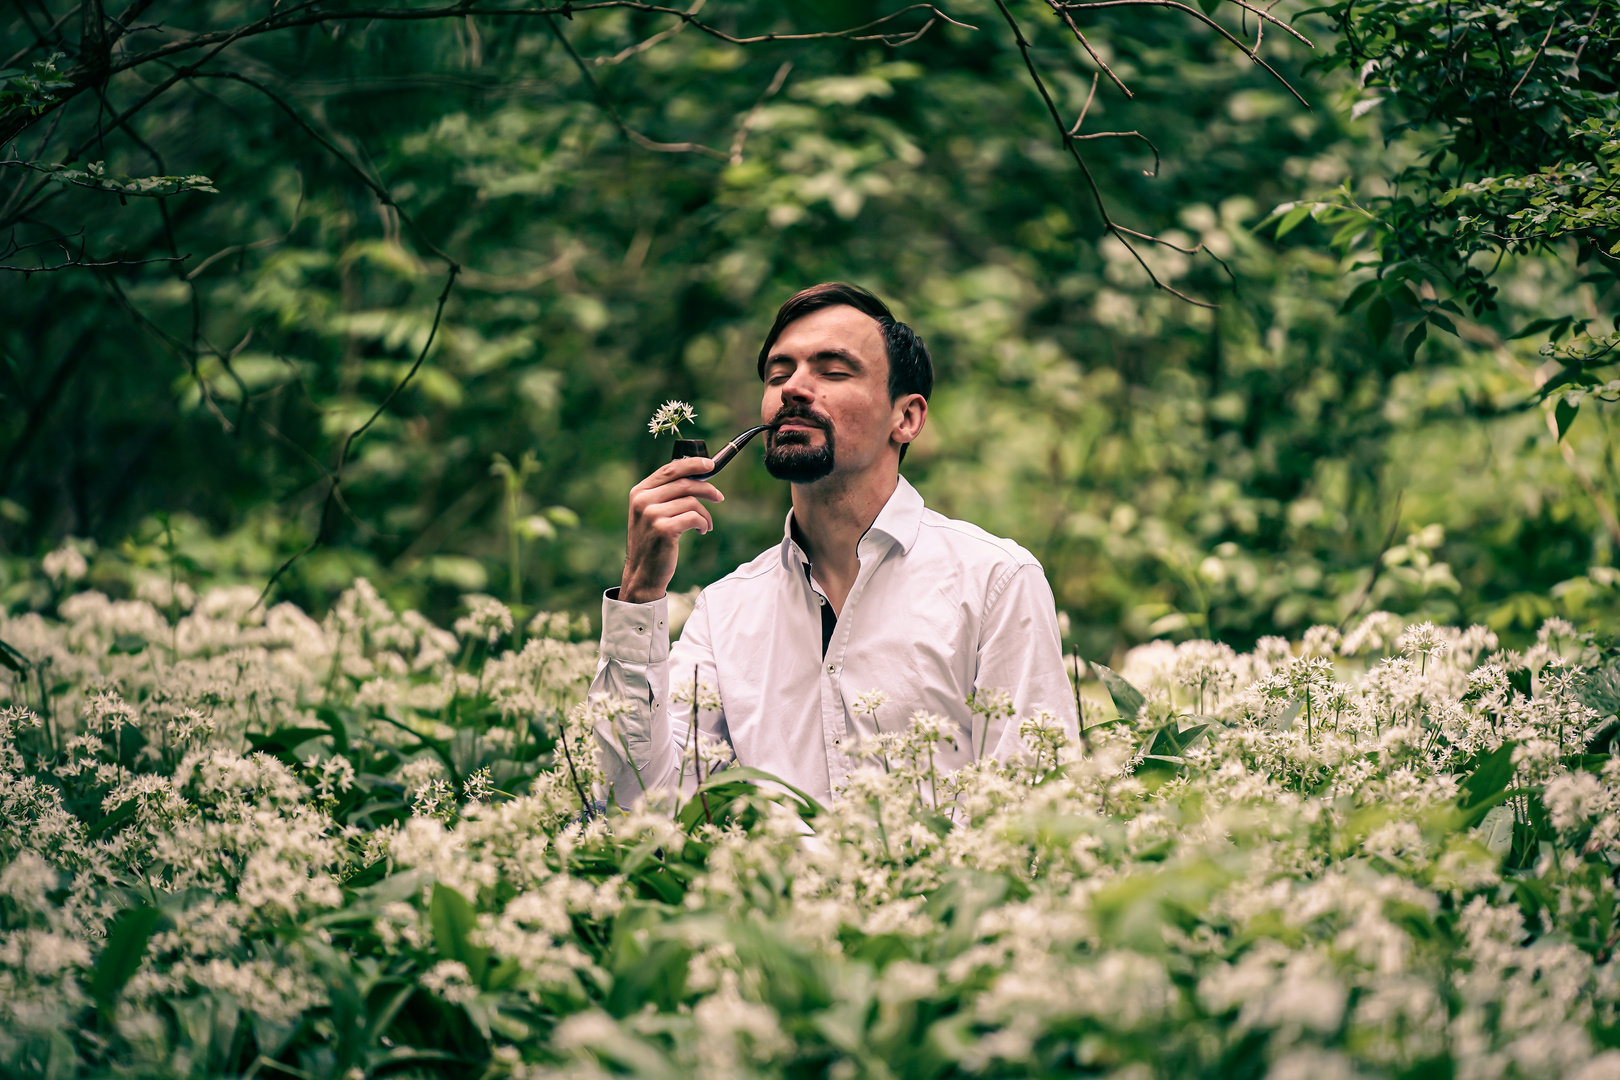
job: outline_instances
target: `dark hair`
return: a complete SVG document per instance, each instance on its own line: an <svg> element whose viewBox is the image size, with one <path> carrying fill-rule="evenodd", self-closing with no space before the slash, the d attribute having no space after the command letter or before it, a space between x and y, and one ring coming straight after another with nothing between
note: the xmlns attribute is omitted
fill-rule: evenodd
<svg viewBox="0 0 1620 1080"><path fill-rule="evenodd" d="M881 329L889 366L888 389L891 402L906 394L918 394L927 400L933 387L934 372L930 355L923 341L909 326L896 320L887 306L876 295L858 286L837 281L812 286L795 293L781 307L759 353L758 370L760 378L764 379L767 360L775 343L788 324L815 311L836 306L850 306L876 320Z"/></svg>

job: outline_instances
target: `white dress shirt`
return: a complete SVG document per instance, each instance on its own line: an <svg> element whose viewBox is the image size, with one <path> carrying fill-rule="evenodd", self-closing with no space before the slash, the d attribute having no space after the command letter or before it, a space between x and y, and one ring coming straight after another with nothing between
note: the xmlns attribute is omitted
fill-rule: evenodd
<svg viewBox="0 0 1620 1080"><path fill-rule="evenodd" d="M969 764L980 752L1003 761L1022 752L1017 721L1045 708L1061 719L1072 741L1078 737L1075 703L1064 665L1052 591L1038 561L1020 545L927 509L904 477L858 545L859 570L823 657L823 594L810 576L808 558L793 538L791 510L782 542L703 590L674 647L670 646L666 597L645 605L619 602L613 589L604 598L600 666L590 694L621 697L633 711L597 731L605 769L619 803L628 807L646 788L693 788L693 772L686 747L691 705L671 697L697 681L718 690L721 708L699 711L704 738L727 740L738 764L762 769L824 801L864 762L848 753L860 737L876 732L871 718L852 709L859 694L880 689L889 699L876 713L876 725L887 731L903 730L915 710L942 715L959 726L956 750L943 742L935 758L942 772ZM1009 692L1014 715L987 723L966 704L971 692ZM626 743L641 779L625 759Z"/></svg>

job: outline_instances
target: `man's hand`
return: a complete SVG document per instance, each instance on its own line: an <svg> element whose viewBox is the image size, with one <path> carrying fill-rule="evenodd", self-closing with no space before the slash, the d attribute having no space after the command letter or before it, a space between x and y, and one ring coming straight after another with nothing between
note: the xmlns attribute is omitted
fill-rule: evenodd
<svg viewBox="0 0 1620 1080"><path fill-rule="evenodd" d="M710 483L690 477L713 470L713 460L706 457L688 457L670 461L630 490L627 554L618 600L629 603L649 603L663 596L677 566L679 537L685 532L695 528L707 534L713 527L713 519L703 501L721 502L725 496Z"/></svg>

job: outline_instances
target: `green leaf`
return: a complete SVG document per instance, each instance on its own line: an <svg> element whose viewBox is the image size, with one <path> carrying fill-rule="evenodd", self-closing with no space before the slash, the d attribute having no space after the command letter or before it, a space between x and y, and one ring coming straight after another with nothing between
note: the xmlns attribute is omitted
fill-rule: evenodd
<svg viewBox="0 0 1620 1080"><path fill-rule="evenodd" d="M139 806L137 798L129 798L89 828L86 839L94 840L109 832L114 831L135 816Z"/></svg>
<svg viewBox="0 0 1620 1080"><path fill-rule="evenodd" d="M1518 692L1528 699L1532 697L1533 682L1532 673L1529 668L1520 668L1508 672L1507 676L1510 687Z"/></svg>
<svg viewBox="0 0 1620 1080"><path fill-rule="evenodd" d="M1393 308L1386 296L1379 296L1372 301L1368 308L1367 315L1369 330L1375 345L1382 345L1386 339L1393 323Z"/></svg>
<svg viewBox="0 0 1620 1080"><path fill-rule="evenodd" d="M1420 321L1408 334L1403 344L1404 352L1408 362L1413 362L1417 351L1427 338L1427 321Z"/></svg>
<svg viewBox="0 0 1620 1080"><path fill-rule="evenodd" d="M476 910L459 891L436 882L434 886L429 908L429 918L438 952L443 958L461 961L467 968L470 981L475 985L482 986L488 969L489 949L471 943L470 936L477 927Z"/></svg>
<svg viewBox="0 0 1620 1080"><path fill-rule="evenodd" d="M1456 336L1460 336L1453 321L1448 317L1432 310L1428 315L1428 321L1438 328Z"/></svg>
<svg viewBox="0 0 1620 1080"><path fill-rule="evenodd" d="M156 908L142 905L123 910L114 918L91 975L90 984L91 995L103 1011L110 1009L122 989L138 969L144 957L147 945L162 913Z"/></svg>
<svg viewBox="0 0 1620 1080"><path fill-rule="evenodd" d="M697 791L714 791L728 784L738 784L746 782L756 787L760 785L776 785L790 793L802 803L801 816L808 820L824 813L825 809L815 798L797 787L764 770L745 766L733 766L712 777ZM774 795L780 792L769 792Z"/></svg>
<svg viewBox="0 0 1620 1080"><path fill-rule="evenodd" d="M335 752L340 755L346 755L349 751L349 739L346 725L342 717L336 709L322 706L316 710L316 717L326 724L333 739Z"/></svg>
<svg viewBox="0 0 1620 1080"><path fill-rule="evenodd" d="M1215 11L1220 7L1221 0L1199 0L1199 6L1206 15L1213 15Z"/></svg>
<svg viewBox="0 0 1620 1080"><path fill-rule="evenodd" d="M1313 208L1311 204L1306 203L1295 207L1283 216L1275 231L1275 239L1279 240L1299 225L1310 215Z"/></svg>
<svg viewBox="0 0 1620 1080"><path fill-rule="evenodd" d="M1517 340L1554 330L1558 331L1549 335L1555 340L1563 334L1573 320L1572 316L1558 317L1540 318L1533 321L1516 333L1509 336L1508 340Z"/></svg>
<svg viewBox="0 0 1620 1080"><path fill-rule="evenodd" d="M1512 754L1518 743L1509 739L1494 751L1482 751L1475 755L1465 767L1469 773L1459 786L1462 792L1459 804L1462 809L1470 809L1483 804L1486 800L1505 791L1513 773Z"/></svg>
<svg viewBox="0 0 1620 1080"><path fill-rule="evenodd" d="M4 641L0 639L0 665L18 674L24 674L28 669L28 662L26 657L16 649Z"/></svg>
<svg viewBox="0 0 1620 1080"><path fill-rule="evenodd" d="M330 731L324 728L310 728L284 727L268 734L249 732L247 736L252 751L276 755L288 753L312 739L330 735Z"/></svg>
<svg viewBox="0 0 1620 1080"><path fill-rule="evenodd" d="M1368 280L1358 285L1344 301L1339 310L1340 315L1350 312L1376 294L1379 284L1376 280Z"/></svg>
<svg viewBox="0 0 1620 1080"><path fill-rule="evenodd" d="M1558 441L1562 440L1569 427L1578 414L1578 406L1571 403L1566 396L1558 400L1554 408L1554 416Z"/></svg>
<svg viewBox="0 0 1620 1080"><path fill-rule="evenodd" d="M1145 699L1137 689L1111 669L1104 665L1094 663L1092 666L1107 689L1122 719L1133 720L1138 716Z"/></svg>

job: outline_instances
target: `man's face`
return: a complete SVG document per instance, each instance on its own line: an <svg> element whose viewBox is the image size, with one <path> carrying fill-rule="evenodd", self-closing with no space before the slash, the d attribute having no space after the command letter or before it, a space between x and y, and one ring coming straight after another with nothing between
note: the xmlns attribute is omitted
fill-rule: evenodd
<svg viewBox="0 0 1620 1080"><path fill-rule="evenodd" d="M835 472L863 471L888 450L896 416L888 391L889 366L881 329L876 320L847 305L816 310L788 324L774 344L766 364L761 416L764 422L787 422L767 435L765 465L773 476L796 483L811 483Z"/></svg>

